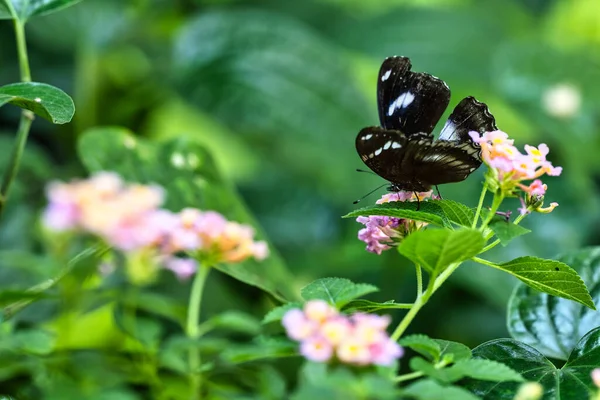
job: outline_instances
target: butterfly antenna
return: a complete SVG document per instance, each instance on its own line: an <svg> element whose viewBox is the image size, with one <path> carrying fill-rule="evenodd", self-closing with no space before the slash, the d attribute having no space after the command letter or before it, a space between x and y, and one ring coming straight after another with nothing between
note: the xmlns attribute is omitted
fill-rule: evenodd
<svg viewBox="0 0 600 400"><path fill-rule="evenodd" d="M369 196L378 190L387 185L389 185L386 183L384 184L379 186L365 195L363 196L359 199L353 202L353 204L358 204L360 201ZM369 171L364 171L367 172Z"/></svg>
<svg viewBox="0 0 600 400"><path fill-rule="evenodd" d="M435 185L436 190L438 195L441 201L442 199L443 201L443 199L439 190L439 189L438 185Z"/></svg>
<svg viewBox="0 0 600 400"><path fill-rule="evenodd" d="M374 172L366 170L360 169L356 169L357 172L368 173L375 175L378 175L374 173Z"/></svg>

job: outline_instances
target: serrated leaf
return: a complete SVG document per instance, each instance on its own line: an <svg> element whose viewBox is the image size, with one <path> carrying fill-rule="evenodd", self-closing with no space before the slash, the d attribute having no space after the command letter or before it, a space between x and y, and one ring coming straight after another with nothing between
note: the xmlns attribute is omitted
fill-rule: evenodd
<svg viewBox="0 0 600 400"><path fill-rule="evenodd" d="M513 292L508 305L508 328L512 337L534 347L543 354L548 357L566 360L569 354L576 344L586 333L600 325L600 313L575 302L542 293L523 284L519 284ZM600 302L600 246L568 253L557 259L570 266L579 273L590 293L595 304Z"/></svg>
<svg viewBox="0 0 600 400"><path fill-rule="evenodd" d="M414 371L418 371L423 373L424 375L442 383L451 383L456 381L464 377L460 371L450 368L451 367L445 368L437 368L431 363L419 357L414 357L409 361L410 368Z"/></svg>
<svg viewBox="0 0 600 400"><path fill-rule="evenodd" d="M269 311L265 316L262 321L263 324L279 321L282 319L286 312L292 309L297 309L302 308L302 303L298 302L291 302L275 308Z"/></svg>
<svg viewBox="0 0 600 400"><path fill-rule="evenodd" d="M401 346L408 347L417 352L431 359L435 362L439 362L441 354L441 349L440 344L436 341L423 334L415 334L401 338L398 342Z"/></svg>
<svg viewBox="0 0 600 400"><path fill-rule="evenodd" d="M575 301L595 310L594 303L584 283L575 270L560 261L550 260L527 256L518 258L503 264L497 265L497 268L507 272L518 278L524 283L529 286L540 291L556 296L561 297Z"/></svg>
<svg viewBox="0 0 600 400"><path fill-rule="evenodd" d="M444 199L446 200L436 200L431 203L438 205L442 209L448 220L456 224L469 228L472 226L473 221L474 217L474 213L472 209L461 203L451 200Z"/></svg>
<svg viewBox="0 0 600 400"><path fill-rule="evenodd" d="M358 284L343 278L324 278L313 282L302 288L301 293L302 297L306 300L310 300L319 299L324 300L338 308L342 307L351 301L366 294L378 291L379 289L372 285L362 283Z"/></svg>
<svg viewBox="0 0 600 400"><path fill-rule="evenodd" d="M421 400L479 400L479 398L473 395L473 394L462 388L454 386L443 386L431 379L422 379L410 385L403 390L402 394L412 399Z"/></svg>
<svg viewBox="0 0 600 400"><path fill-rule="evenodd" d="M389 300L383 303L371 301L363 299L358 299L350 302L343 307L343 310L346 312L354 311L371 312L388 309L407 309L411 307L411 304L401 303L397 303L393 300Z"/></svg>
<svg viewBox="0 0 600 400"><path fill-rule="evenodd" d="M343 218L351 218L361 216L384 216L408 219L425 222L446 227L451 226L444 212L439 205L432 202L421 202L419 206L416 202L391 202L389 203L379 204L358 209L343 216ZM417 212L417 206L419 209Z"/></svg>
<svg viewBox="0 0 600 400"><path fill-rule="evenodd" d="M257 240L265 240L258 225L233 187L220 173L210 153L201 145L195 141L182 138L161 142L147 142L136 137L124 128L112 127L101 127L87 130L80 138L78 144L79 157L90 172L109 170L117 172L127 181L158 184L164 187L168 195L165 207L173 211L179 211L185 207L194 207L221 212L230 220L250 225L257 230ZM293 280L273 246L269 246L270 254L264 261L246 260L240 264L216 264L215 268L242 282L260 288L279 300L298 299L292 287Z"/></svg>
<svg viewBox="0 0 600 400"><path fill-rule="evenodd" d="M525 380L539 382L544 388L543 399L585 399L589 398L590 391L598 391L591 378L591 371L600 364L600 328L596 328L583 337L577 345L562 368L557 368L553 363L532 347L512 339L499 339L484 343L473 350L473 354L475 358L497 361L506 365L522 375ZM485 398L504 400L513 400L520 384L516 382L494 382L468 379L464 381L464 386L476 394Z"/></svg>
<svg viewBox="0 0 600 400"><path fill-rule="evenodd" d="M438 274L451 264L469 259L479 253L485 244L485 241L481 233L477 230L467 228L453 231L442 229L418 231L411 234L404 239L398 247L398 251L403 255L415 263L420 265L434 276Z"/></svg>
<svg viewBox="0 0 600 400"><path fill-rule="evenodd" d="M447 355L451 355L454 362L461 360L468 359L472 357L471 349L467 346L461 343L439 339L434 339L439 345L441 349L441 358Z"/></svg>
<svg viewBox="0 0 600 400"><path fill-rule="evenodd" d="M450 369L457 372L463 377L469 377L474 379L498 382L506 381L523 382L524 380L521 375L506 365L492 360L476 359L473 358L457 361Z"/></svg>
<svg viewBox="0 0 600 400"><path fill-rule="evenodd" d="M16 18L22 21L26 20L33 16L50 14L51 13L75 4L82 0L0 0L0 19L14 19ZM7 5L10 2L17 16L11 14L10 9Z"/></svg>
<svg viewBox="0 0 600 400"><path fill-rule="evenodd" d="M59 89L48 84L32 82L24 82L6 85L0 87L0 107L8 103L12 104L31 111L55 124L64 124L70 122L74 114L75 110L73 101L66 93Z"/></svg>
<svg viewBox="0 0 600 400"><path fill-rule="evenodd" d="M495 235L500 241L501 245L505 246L513 239L517 237L531 232L530 230L506 220L498 218L494 218L488 226L493 231Z"/></svg>

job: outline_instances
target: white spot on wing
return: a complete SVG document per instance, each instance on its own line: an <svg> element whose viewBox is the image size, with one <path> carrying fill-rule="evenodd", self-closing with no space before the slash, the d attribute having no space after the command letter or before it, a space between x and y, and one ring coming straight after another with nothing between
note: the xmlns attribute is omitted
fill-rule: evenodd
<svg viewBox="0 0 600 400"><path fill-rule="evenodd" d="M384 150L386 150L390 148L392 143L393 142L389 141L388 142L387 141L383 147Z"/></svg>
<svg viewBox="0 0 600 400"><path fill-rule="evenodd" d="M373 135L371 134L369 134L365 136L361 139L364 140L366 140L364 141L371 139Z"/></svg>
<svg viewBox="0 0 600 400"><path fill-rule="evenodd" d="M393 142L391 145L391 148L394 149L401 148L402 146L401 144L397 142Z"/></svg>
<svg viewBox="0 0 600 400"><path fill-rule="evenodd" d="M392 71L391 69L389 70L381 77L381 81L383 82L387 80L390 76Z"/></svg>
<svg viewBox="0 0 600 400"><path fill-rule="evenodd" d="M372 154L371 152L368 156L368 158L373 158L374 156L373 152Z"/></svg>
<svg viewBox="0 0 600 400"><path fill-rule="evenodd" d="M374 153L376 157L377 156L380 155L383 150L383 148L381 148L377 149Z"/></svg>
<svg viewBox="0 0 600 400"><path fill-rule="evenodd" d="M455 125L451 120L447 120L440 134L439 140L454 140L454 134L456 130L456 126Z"/></svg>
<svg viewBox="0 0 600 400"><path fill-rule="evenodd" d="M402 108L406 108L407 107L414 101L415 97L412 93L408 92L404 92L406 93L401 94L395 101L390 104L388 111L388 116L392 116L396 109Z"/></svg>

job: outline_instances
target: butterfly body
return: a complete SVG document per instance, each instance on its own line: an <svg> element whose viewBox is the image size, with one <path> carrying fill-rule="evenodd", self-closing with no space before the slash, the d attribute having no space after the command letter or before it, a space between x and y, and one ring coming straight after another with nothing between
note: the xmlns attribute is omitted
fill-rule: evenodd
<svg viewBox="0 0 600 400"><path fill-rule="evenodd" d="M485 105L470 97L463 99L455 108L442 130L439 139L435 140L432 131L447 107L450 99L450 90L445 82L429 74L411 72L410 60L405 57L390 57L385 60L380 69L378 83L378 108L381 127L368 127L361 130L356 139L356 148L363 162L377 174L391 183L390 191L428 191L434 185L462 181L481 165L480 149L478 144L474 143L469 134L470 130L480 133L497 129L494 118Z"/></svg>

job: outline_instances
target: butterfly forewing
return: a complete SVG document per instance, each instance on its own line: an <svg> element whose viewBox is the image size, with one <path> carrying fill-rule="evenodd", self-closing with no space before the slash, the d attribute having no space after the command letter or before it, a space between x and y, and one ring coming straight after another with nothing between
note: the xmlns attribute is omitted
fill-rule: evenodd
<svg viewBox="0 0 600 400"><path fill-rule="evenodd" d="M450 97L450 90L444 81L429 74L410 72L411 64L409 59L405 57L389 57L383 63L380 69L377 88L378 94L378 109L381 126L385 128L401 131L407 136L422 133L430 134L448 105Z"/></svg>
<svg viewBox="0 0 600 400"><path fill-rule="evenodd" d="M455 140L461 142L467 142L471 141L469 134L470 131L475 131L481 134L485 132L497 130L494 118L490 112L486 104L479 102L473 97L466 97L455 107L452 113L449 117L442 130L439 139L442 140Z"/></svg>

